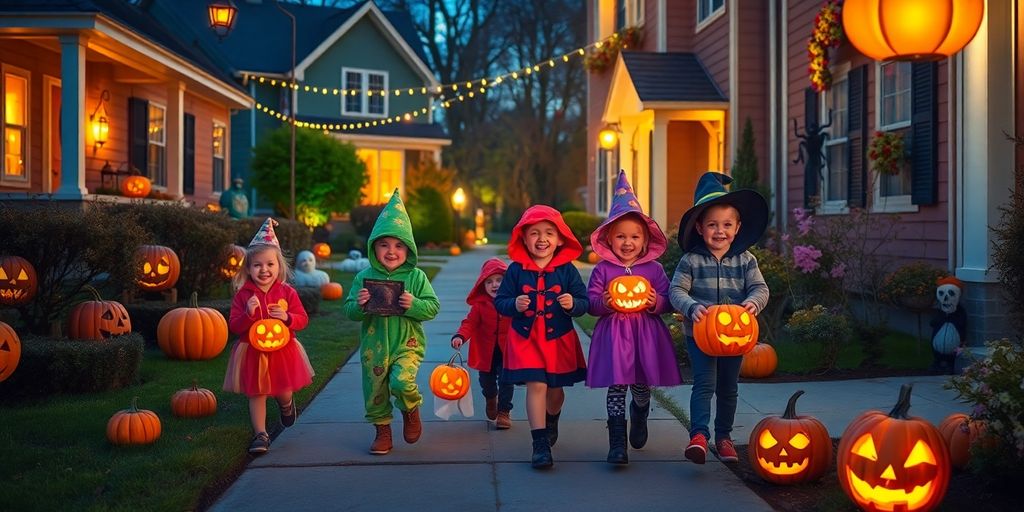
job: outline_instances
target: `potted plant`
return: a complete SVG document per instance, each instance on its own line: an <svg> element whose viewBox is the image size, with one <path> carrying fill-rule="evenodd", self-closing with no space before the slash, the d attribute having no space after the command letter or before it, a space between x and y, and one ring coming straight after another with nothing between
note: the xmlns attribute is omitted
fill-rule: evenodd
<svg viewBox="0 0 1024 512"><path fill-rule="evenodd" d="M876 131L869 144L868 151L868 157L874 170L880 174L891 175L897 175L906 162L905 144L902 134L898 132L886 132Z"/></svg>
<svg viewBox="0 0 1024 512"><path fill-rule="evenodd" d="M935 296L936 280L947 275L945 270L923 262L914 262L902 266L889 274L884 278L881 286L880 295L882 299L914 311L926 311L934 304Z"/></svg>
<svg viewBox="0 0 1024 512"><path fill-rule="evenodd" d="M602 72L613 64L620 50L639 46L642 39L642 33L639 27L633 27L627 27L620 32L614 34L604 41L596 43L594 47L586 56L584 62L584 67L591 72Z"/></svg>

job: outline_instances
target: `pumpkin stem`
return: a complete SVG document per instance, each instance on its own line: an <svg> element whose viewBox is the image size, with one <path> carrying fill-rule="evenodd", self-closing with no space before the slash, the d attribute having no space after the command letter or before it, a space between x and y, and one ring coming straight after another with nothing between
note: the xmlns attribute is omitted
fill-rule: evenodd
<svg viewBox="0 0 1024 512"><path fill-rule="evenodd" d="M898 401L888 416L899 419L908 419L908 413L910 406L910 399L912 388L912 384L907 383L902 385L901 387Z"/></svg>
<svg viewBox="0 0 1024 512"><path fill-rule="evenodd" d="M799 397L805 393L803 390L797 390L790 398L788 402L782 418L790 420L797 419L795 408L796 403Z"/></svg>
<svg viewBox="0 0 1024 512"><path fill-rule="evenodd" d="M134 396L131 402L130 408L130 412L135 413L139 412L138 411L137 404L138 396Z"/></svg>
<svg viewBox="0 0 1024 512"><path fill-rule="evenodd" d="M196 291L193 291L191 295L190 302L192 308L198 308L197 293Z"/></svg>
<svg viewBox="0 0 1024 512"><path fill-rule="evenodd" d="M192 391L197 391L197 381L194 379L193 378L192 385ZM194 293L193 294L194 296Z"/></svg>
<svg viewBox="0 0 1024 512"><path fill-rule="evenodd" d="M95 288L90 285L84 285L83 288L91 292L97 302L102 302L102 299L99 293Z"/></svg>

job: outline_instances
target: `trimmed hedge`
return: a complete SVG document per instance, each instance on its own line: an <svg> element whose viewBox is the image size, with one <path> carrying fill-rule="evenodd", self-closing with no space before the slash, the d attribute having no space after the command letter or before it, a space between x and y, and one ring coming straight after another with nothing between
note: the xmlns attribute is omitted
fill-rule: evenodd
<svg viewBox="0 0 1024 512"><path fill-rule="evenodd" d="M604 217L592 215L586 212L578 211L569 211L562 214L564 220L577 239L584 248L590 245L590 239L591 233L604 221Z"/></svg>
<svg viewBox="0 0 1024 512"><path fill-rule="evenodd" d="M88 393L122 388L136 383L143 355L144 343L141 334L134 333L110 338L103 341L84 341L32 336L23 339L21 359L18 368L9 379L0 384L0 398L4 400L45 396L58 393Z"/></svg>
<svg viewBox="0 0 1024 512"><path fill-rule="evenodd" d="M299 252L303 250L310 250L312 246L312 233L310 229L300 222L286 219L275 218L279 224L274 228L285 257L289 261L293 261ZM234 243L246 248L258 230L265 221L267 217L250 217L250 218L238 220L232 223L234 231Z"/></svg>
<svg viewBox="0 0 1024 512"><path fill-rule="evenodd" d="M148 301L127 303L123 304L128 312L132 325L132 330L140 335L150 347L157 347L156 335L159 322L167 312L175 308L190 306L187 300L176 304L171 304L164 301ZM229 320L231 302L230 298L206 301L199 301L199 306L212 308L224 315L225 320Z"/></svg>
<svg viewBox="0 0 1024 512"><path fill-rule="evenodd" d="M421 244L449 242L452 240L453 228L453 217L446 198L437 190L431 187L422 187L415 190L409 195L406 206L412 226L416 243Z"/></svg>
<svg viewBox="0 0 1024 512"><path fill-rule="evenodd" d="M294 287L305 310L308 315L318 314L320 308L320 304L322 300L322 293L319 287Z"/></svg>

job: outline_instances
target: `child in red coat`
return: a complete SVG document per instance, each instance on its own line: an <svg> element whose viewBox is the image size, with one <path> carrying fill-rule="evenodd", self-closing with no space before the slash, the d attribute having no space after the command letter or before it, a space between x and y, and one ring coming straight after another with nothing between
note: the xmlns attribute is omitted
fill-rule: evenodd
<svg viewBox="0 0 1024 512"><path fill-rule="evenodd" d="M498 381L503 365L502 360L506 345L510 318L499 315L493 301L508 265L498 258L492 258L484 262L477 280L465 301L470 305L470 311L451 340L452 348L459 349L466 342L472 341L469 351L469 366L479 371L479 381L482 392L486 400L486 414L488 419L496 422L497 429L502 430L511 428L510 413L515 384Z"/></svg>

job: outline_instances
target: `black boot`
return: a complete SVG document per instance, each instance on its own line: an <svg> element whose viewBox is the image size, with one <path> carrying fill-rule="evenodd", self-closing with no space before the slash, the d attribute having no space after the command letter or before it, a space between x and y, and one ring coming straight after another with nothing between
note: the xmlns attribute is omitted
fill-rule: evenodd
<svg viewBox="0 0 1024 512"><path fill-rule="evenodd" d="M537 429L531 431L533 439L533 450L531 464L533 468L538 469L550 468L553 464L553 460L550 445L546 429Z"/></svg>
<svg viewBox="0 0 1024 512"><path fill-rule="evenodd" d="M630 419L632 423L629 432L629 442L635 450L644 447L648 439L648 429L647 420L650 410L650 402L643 409L637 405L635 401L631 401L630 406Z"/></svg>
<svg viewBox="0 0 1024 512"><path fill-rule="evenodd" d="M558 423L561 411L553 415L546 413L546 426L549 443L552 448L556 444L558 437Z"/></svg>
<svg viewBox="0 0 1024 512"><path fill-rule="evenodd" d="M628 456L626 442L626 420L624 416L609 417L607 421L609 440L609 450L607 458L607 463L623 465L628 464Z"/></svg>

